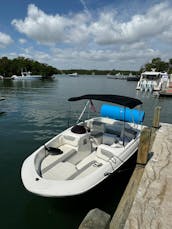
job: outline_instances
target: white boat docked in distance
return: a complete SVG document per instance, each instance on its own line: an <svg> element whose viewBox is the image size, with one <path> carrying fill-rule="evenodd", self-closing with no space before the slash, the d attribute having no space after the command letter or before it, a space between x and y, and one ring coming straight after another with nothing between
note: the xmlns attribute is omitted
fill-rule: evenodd
<svg viewBox="0 0 172 229"><path fill-rule="evenodd" d="M24 71L22 71L20 76L14 75L10 78L13 80L27 80L38 79L42 79L42 76L40 75L31 75L31 72L29 71L22 72Z"/></svg>
<svg viewBox="0 0 172 229"><path fill-rule="evenodd" d="M152 71L146 71L141 74L140 80L139 80L137 85L136 90L147 91L151 92L154 91L159 91L166 87L167 83L168 85L169 78L168 74L165 72L166 73L160 72L156 72L155 69L152 69Z"/></svg>
<svg viewBox="0 0 172 229"><path fill-rule="evenodd" d="M126 162L137 151L144 117L144 111L138 110L133 108L143 103L140 100L128 97L115 95L106 95L93 94L77 97L73 97L68 100L71 101L88 100L77 122L77 124L65 130L40 147L27 158L25 160L22 166L21 173L22 180L24 185L27 190L35 194L48 197L62 197L78 195L84 193L93 188L112 174ZM100 115L81 122L84 113L89 106L94 107L92 100L106 101L107 103L102 105L100 111ZM108 103L111 102L122 106L117 106Z"/></svg>
<svg viewBox="0 0 172 229"><path fill-rule="evenodd" d="M72 73L68 74L70 77L78 77L79 76L77 72Z"/></svg>
<svg viewBox="0 0 172 229"><path fill-rule="evenodd" d="M0 97L0 101L5 100L5 98L4 97Z"/></svg>

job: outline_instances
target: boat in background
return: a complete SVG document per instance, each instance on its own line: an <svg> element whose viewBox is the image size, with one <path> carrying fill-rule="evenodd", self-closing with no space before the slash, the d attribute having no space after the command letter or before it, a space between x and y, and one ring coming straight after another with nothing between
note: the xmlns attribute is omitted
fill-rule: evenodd
<svg viewBox="0 0 172 229"><path fill-rule="evenodd" d="M110 79L114 79L125 80L126 78L126 76L121 74L120 72L114 75L108 75L107 78Z"/></svg>
<svg viewBox="0 0 172 229"><path fill-rule="evenodd" d="M126 81L139 81L140 77L137 76L132 74L131 72L126 79L128 80Z"/></svg>
<svg viewBox="0 0 172 229"><path fill-rule="evenodd" d="M77 72L72 73L68 74L70 77L78 77L79 76Z"/></svg>
<svg viewBox="0 0 172 229"><path fill-rule="evenodd" d="M131 76L133 77L127 77L127 81L139 81L140 78L136 76Z"/></svg>
<svg viewBox="0 0 172 229"><path fill-rule="evenodd" d="M162 97L172 97L172 89L166 89L164 90L159 92L159 96Z"/></svg>
<svg viewBox="0 0 172 229"><path fill-rule="evenodd" d="M42 79L42 76L40 75L31 75L31 72L29 71L22 71L20 76L14 75L10 78L13 80L27 80L38 79Z"/></svg>
<svg viewBox="0 0 172 229"><path fill-rule="evenodd" d="M150 92L155 91L160 91L167 86L167 85L169 81L169 77L167 73L165 72L156 72L155 69L152 69L152 71L146 71L141 74L140 80L139 80L137 85L136 90L145 91L145 92L148 91Z"/></svg>
<svg viewBox="0 0 172 229"><path fill-rule="evenodd" d="M93 94L77 97L71 97L68 101L74 101L87 100L86 104L79 117L75 125L65 130L40 147L25 160L22 166L21 172L22 182L27 190L37 195L49 197L62 197L79 195L88 191L106 179L131 158L137 150L140 138L140 134L142 127L142 123L144 119L144 111L133 109L138 105L143 104L140 100L128 97L115 95L102 95ZM92 100L95 100L114 103L122 106L118 106L107 104L102 104L100 111L100 115L87 120L81 121L86 110L90 108L95 112L95 108Z"/></svg>

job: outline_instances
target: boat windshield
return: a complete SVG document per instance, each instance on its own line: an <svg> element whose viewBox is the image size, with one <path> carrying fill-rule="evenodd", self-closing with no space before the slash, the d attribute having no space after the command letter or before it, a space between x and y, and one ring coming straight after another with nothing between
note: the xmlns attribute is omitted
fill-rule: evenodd
<svg viewBox="0 0 172 229"><path fill-rule="evenodd" d="M143 74L142 77L143 75L143 79L153 80L157 80L161 78L161 75L159 74L153 74L147 75L149 74Z"/></svg>

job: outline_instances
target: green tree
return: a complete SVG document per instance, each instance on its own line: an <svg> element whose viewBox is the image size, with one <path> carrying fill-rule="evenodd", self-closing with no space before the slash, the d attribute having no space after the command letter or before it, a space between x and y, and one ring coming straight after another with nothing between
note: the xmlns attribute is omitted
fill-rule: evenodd
<svg viewBox="0 0 172 229"><path fill-rule="evenodd" d="M145 64L144 69L147 71L152 71L150 70L155 69L157 71L161 72L165 71L167 72L169 68L169 63L162 61L161 58L157 57L158 58L153 58L151 62L152 63L149 63Z"/></svg>
<svg viewBox="0 0 172 229"><path fill-rule="evenodd" d="M58 70L55 68L46 64L40 63L37 61L23 57L18 57L11 60L6 57L2 57L0 60L0 75L2 75L5 77L10 77L13 75L21 75L21 71L30 71L32 74L37 75L41 75L49 77L50 76L58 73Z"/></svg>

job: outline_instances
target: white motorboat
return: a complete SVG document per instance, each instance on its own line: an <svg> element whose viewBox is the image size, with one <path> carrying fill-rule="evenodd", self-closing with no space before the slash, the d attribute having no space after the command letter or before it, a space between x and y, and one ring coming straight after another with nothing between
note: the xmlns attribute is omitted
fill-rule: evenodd
<svg viewBox="0 0 172 229"><path fill-rule="evenodd" d="M22 72L24 71L22 71L20 76L14 75L10 78L13 80L27 80L38 79L42 79L42 76L40 75L31 75L31 72L29 71Z"/></svg>
<svg viewBox="0 0 172 229"><path fill-rule="evenodd" d="M35 194L48 197L61 197L78 195L90 190L116 171L121 166L137 151L139 142L141 128L144 117L144 111L138 110L133 108L143 103L140 100L128 97L115 95L98 95L93 94L70 98L69 101L88 100L77 122L77 124L67 129L40 147L25 160L22 166L21 173L22 180L24 185L27 190ZM82 122L80 121L85 111L91 105L94 109L92 100L98 100L118 104L122 106L117 106L109 104L102 104L100 111L100 116L91 118Z"/></svg>
<svg viewBox="0 0 172 229"><path fill-rule="evenodd" d="M155 91L159 91L166 87L167 83L168 85L169 78L167 73L160 72L156 72L155 69L152 69L152 71L146 71L142 73L139 81L138 82L137 87L136 85L136 90L145 91L145 92L148 91L150 92Z"/></svg>
<svg viewBox="0 0 172 229"><path fill-rule="evenodd" d="M72 73L68 74L70 77L78 77L79 76L77 72Z"/></svg>

